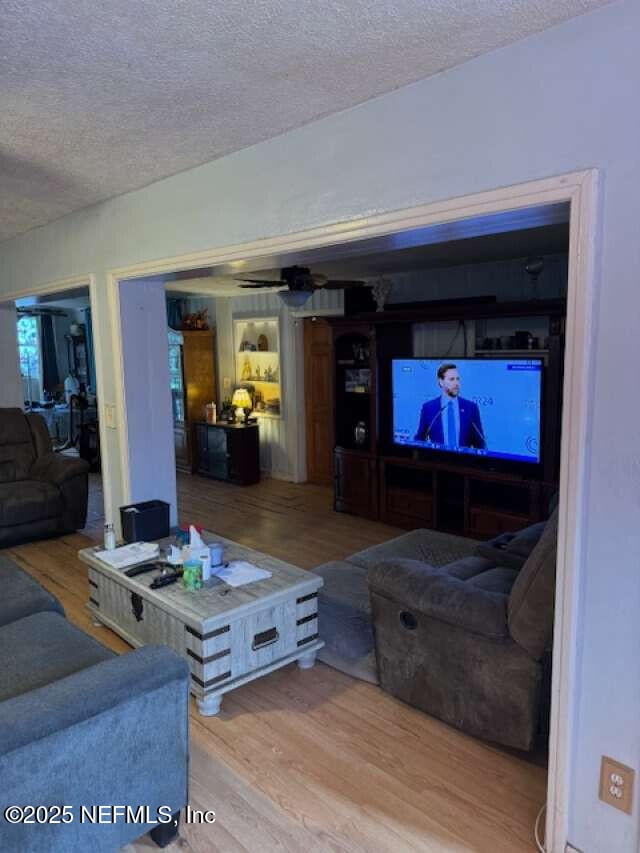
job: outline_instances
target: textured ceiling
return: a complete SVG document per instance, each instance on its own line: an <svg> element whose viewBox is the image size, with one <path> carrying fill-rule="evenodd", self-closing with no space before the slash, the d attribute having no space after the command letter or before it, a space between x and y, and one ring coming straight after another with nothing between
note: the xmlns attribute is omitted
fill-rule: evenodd
<svg viewBox="0 0 640 853"><path fill-rule="evenodd" d="M602 0L224 0L106 0L101 5L89 0L2 0L0 16L0 240L20 233L86 206L216 158L432 74L608 2Z"/></svg>

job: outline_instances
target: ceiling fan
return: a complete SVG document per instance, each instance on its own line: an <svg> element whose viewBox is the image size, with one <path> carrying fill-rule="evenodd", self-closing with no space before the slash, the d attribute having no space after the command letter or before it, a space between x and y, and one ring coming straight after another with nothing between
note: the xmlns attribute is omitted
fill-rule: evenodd
<svg viewBox="0 0 640 853"><path fill-rule="evenodd" d="M315 291L323 289L331 290L365 286L366 282L359 280L328 279L325 275L311 273L309 267L294 266L284 267L280 270L281 280L255 279L237 279L245 283L240 284L240 288L255 289L281 287L287 286L288 290L281 290L277 293L289 307L300 307L308 300Z"/></svg>

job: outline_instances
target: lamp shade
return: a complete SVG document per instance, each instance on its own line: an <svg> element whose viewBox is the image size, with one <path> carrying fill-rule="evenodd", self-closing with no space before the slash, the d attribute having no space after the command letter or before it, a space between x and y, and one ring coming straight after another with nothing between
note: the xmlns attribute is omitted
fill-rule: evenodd
<svg viewBox="0 0 640 853"><path fill-rule="evenodd" d="M252 403L250 395L246 388L239 388L234 391L232 401L232 405L241 409L252 409Z"/></svg>
<svg viewBox="0 0 640 853"><path fill-rule="evenodd" d="M306 303L312 295L312 290L282 290L277 292L282 301L290 308L299 308L306 304Z"/></svg>

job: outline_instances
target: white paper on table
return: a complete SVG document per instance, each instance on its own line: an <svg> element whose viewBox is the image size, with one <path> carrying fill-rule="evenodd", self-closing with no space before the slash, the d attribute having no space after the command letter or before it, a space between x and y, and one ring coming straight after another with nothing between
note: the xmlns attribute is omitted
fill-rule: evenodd
<svg viewBox="0 0 640 853"><path fill-rule="evenodd" d="M159 546L155 543L138 542L127 545L111 550L106 550L95 552L95 556L112 567L118 569L123 569L152 559L159 556Z"/></svg>
<svg viewBox="0 0 640 853"><path fill-rule="evenodd" d="M236 560L231 562L217 573L217 576L230 586L237 587L260 580L266 579L272 576L271 572L260 568L246 561Z"/></svg>

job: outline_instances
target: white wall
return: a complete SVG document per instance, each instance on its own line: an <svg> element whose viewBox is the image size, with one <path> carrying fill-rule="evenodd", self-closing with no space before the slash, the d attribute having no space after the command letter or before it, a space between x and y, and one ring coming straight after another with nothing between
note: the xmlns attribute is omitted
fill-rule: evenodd
<svg viewBox="0 0 640 853"><path fill-rule="evenodd" d="M120 311L122 334L123 375L126 405L126 425L128 437L128 462L131 486L130 502L138 502L160 498L171 503L170 518L172 526L177 524L175 456L169 366L165 292L162 280L125 281L120 284Z"/></svg>
<svg viewBox="0 0 640 853"><path fill-rule="evenodd" d="M638 170L640 123L637 102L640 85L640 3L624 0L479 58L459 67L240 152L63 219L0 246L0 295L65 276L95 272L97 287L94 311L105 402L114 400L114 371L110 362L106 270L132 263L233 244L590 167L599 167L603 175L601 276L602 290L597 312L588 498L590 514L580 624L579 718L574 733L570 840L585 853L638 853L638 798L631 818L600 803L597 796L599 755L606 753L637 769L640 764L640 679L638 672L640 577L640 446L638 439L640 396L618 381L621 365L630 376L640 362L638 270L640 266ZM103 435L110 470L118 474L117 433ZM613 417L623 392L626 416ZM117 482L112 502L118 503Z"/></svg>
<svg viewBox="0 0 640 853"><path fill-rule="evenodd" d="M556 298L566 296L568 268L568 259L566 254L543 255L544 267L534 290L530 277L524 269L526 259L522 258L435 268L421 271L414 271L387 276L394 283L388 302L393 303L488 295L494 295L500 301Z"/></svg>
<svg viewBox="0 0 640 853"><path fill-rule="evenodd" d="M15 304L11 303L0 304L0 407L14 407L23 408L25 400L20 373L17 336L17 314Z"/></svg>

